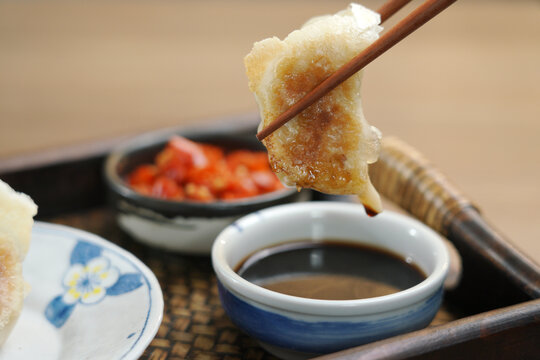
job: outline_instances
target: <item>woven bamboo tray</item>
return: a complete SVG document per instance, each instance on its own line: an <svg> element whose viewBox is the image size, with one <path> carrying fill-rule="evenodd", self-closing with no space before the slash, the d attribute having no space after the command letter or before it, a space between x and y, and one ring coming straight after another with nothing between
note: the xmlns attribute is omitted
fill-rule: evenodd
<svg viewBox="0 0 540 360"><path fill-rule="evenodd" d="M471 357L525 359L540 358L540 268L515 249L485 222L476 208L423 156L398 139L385 139L380 160L370 169L373 182L380 192L393 202L448 238L460 253L463 265L463 277L458 287L446 293L443 305L432 324L426 329L325 356L330 359L451 359ZM149 266L160 281L164 296L165 306L163 322L155 338L140 359L273 359L254 340L239 331L229 320L220 305L214 275L209 257L185 256L151 248L136 242L118 228L106 201L106 191L101 173L104 157L120 139L108 141L0 161L0 178L18 190L29 194L40 206L39 220L64 224L93 232L127 249ZM222 119L208 126L254 137L256 116ZM164 132L180 132L186 129L169 129Z"/></svg>

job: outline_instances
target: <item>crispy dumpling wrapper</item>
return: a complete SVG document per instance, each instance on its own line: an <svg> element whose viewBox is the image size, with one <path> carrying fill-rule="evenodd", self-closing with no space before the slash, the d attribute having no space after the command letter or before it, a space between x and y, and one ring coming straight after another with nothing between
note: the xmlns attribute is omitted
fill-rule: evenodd
<svg viewBox="0 0 540 360"><path fill-rule="evenodd" d="M345 195L356 194L368 209L379 213L382 209L380 197L369 180L368 164L376 161L380 150L380 132L368 124L363 115L360 93L362 73L358 72L325 96L263 140L268 152L271 166L284 185L300 188L310 188L324 193ZM266 126L339 68L376 40L381 30L379 14L357 4L352 4L346 9L336 14L317 17L310 20L300 29L292 32L282 41L275 37L256 42L252 50L245 58L245 63L250 89L254 94L260 110L261 122L259 130Z"/></svg>

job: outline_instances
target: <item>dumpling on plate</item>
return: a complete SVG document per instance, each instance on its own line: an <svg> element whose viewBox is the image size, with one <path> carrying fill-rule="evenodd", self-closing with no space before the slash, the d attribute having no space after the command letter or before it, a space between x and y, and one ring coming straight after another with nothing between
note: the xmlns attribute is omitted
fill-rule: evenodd
<svg viewBox="0 0 540 360"><path fill-rule="evenodd" d="M27 286L22 275L22 264L29 247L33 222L33 217L37 212L37 207L28 195L15 192L10 186L0 180L0 346L4 343L14 326L19 316L23 306L23 301Z"/></svg>
<svg viewBox="0 0 540 360"><path fill-rule="evenodd" d="M380 147L380 132L368 124L363 115L360 92L362 74L360 71L262 141L267 148L272 169L285 185L300 188L309 188L331 194L356 194L369 212L379 213L382 209L380 197L370 181L368 173L368 164L376 162ZM261 120L259 131L299 100L322 81L376 40L381 29L379 14L357 4L351 4L348 8L334 15L323 16L311 19L301 29L293 31L283 41L275 37L256 42L252 50L245 58L245 63L250 89L254 94L260 110Z"/></svg>

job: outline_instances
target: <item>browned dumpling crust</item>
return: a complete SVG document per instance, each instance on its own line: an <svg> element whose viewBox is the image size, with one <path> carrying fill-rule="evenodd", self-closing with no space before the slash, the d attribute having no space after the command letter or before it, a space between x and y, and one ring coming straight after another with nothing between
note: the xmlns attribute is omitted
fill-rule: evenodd
<svg viewBox="0 0 540 360"><path fill-rule="evenodd" d="M380 146L380 132L368 124L363 115L360 94L362 73L359 72L276 131L263 141L268 150L270 162L274 171L285 185L312 189L331 194L356 194L369 209L379 213L382 209L379 196L370 182L368 174L368 164L376 161ZM250 88L254 93L259 106L262 121L260 125L261 129L299 100L317 85L378 38L379 28L379 15L357 4L351 4L349 8L336 14L312 19L299 30L294 31L282 41L275 37L255 43L253 49L244 59Z"/></svg>

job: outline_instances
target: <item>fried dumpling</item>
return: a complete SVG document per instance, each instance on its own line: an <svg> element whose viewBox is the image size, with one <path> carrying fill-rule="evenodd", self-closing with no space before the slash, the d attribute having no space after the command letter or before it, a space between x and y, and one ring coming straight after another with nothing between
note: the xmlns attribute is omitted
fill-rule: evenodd
<svg viewBox="0 0 540 360"><path fill-rule="evenodd" d="M37 211L37 207L27 195L16 192L5 183L0 180L0 346L4 343L14 326L22 309L26 286L22 273L22 263L27 253L30 242L33 217Z"/></svg>
<svg viewBox="0 0 540 360"><path fill-rule="evenodd" d="M381 201L369 178L368 164L377 161L380 145L380 132L368 124L364 117L361 104L360 91L362 73L353 76L262 141L267 148L273 170L285 185L300 188L310 188L329 194L355 194L370 211L381 212ZM336 14L313 18L300 29L292 32L282 41L275 37L255 43L252 50L245 58L245 63L250 89L254 94L260 110L261 120L259 131L266 126L344 64L358 54L378 38L380 18L378 14L357 4L351 4L348 8Z"/></svg>

